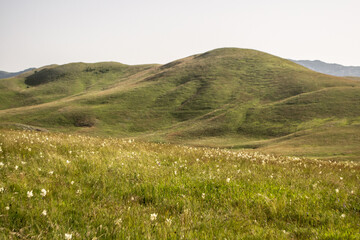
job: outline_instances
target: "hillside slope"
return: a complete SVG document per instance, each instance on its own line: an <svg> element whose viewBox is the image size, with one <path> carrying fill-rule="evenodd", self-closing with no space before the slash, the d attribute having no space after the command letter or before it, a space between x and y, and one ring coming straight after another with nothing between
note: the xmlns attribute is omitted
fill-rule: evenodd
<svg viewBox="0 0 360 240"><path fill-rule="evenodd" d="M210 148L199 148L167 144L148 143L126 139L93 137L71 134L0 130L0 195L1 228L0 239L64 239L65 234L72 235L72 239L253 239L358 239L360 232L360 186L359 181L360 163L326 161L289 157L279 157L255 152Z"/></svg>
<svg viewBox="0 0 360 240"><path fill-rule="evenodd" d="M223 48L192 56L163 65L149 65L131 66L115 63L86 64L80 63L44 68L25 77L8 79L0 81L1 101L0 122L10 124L15 122L47 128L54 131L76 132L99 135L123 136L131 136L153 141L167 141L203 145L226 146L271 147L273 139L278 139L277 144L285 136L310 130L315 132L320 128L331 128L331 124L340 122L344 126L357 127L360 122L360 82L348 79L320 74L287 60L254 50L230 48ZM263 144L251 144L261 140Z"/></svg>
<svg viewBox="0 0 360 240"><path fill-rule="evenodd" d="M78 94L82 94L94 91L103 90L107 88L111 88L113 84L120 82L125 78L138 72L152 67L155 65L148 65L130 66L113 62L106 62L102 63L89 64L81 63L73 63L59 66L53 65L34 70L15 78L0 80L0 101L1 99L0 109L12 108L17 107L40 104L55 101L60 99Z"/></svg>

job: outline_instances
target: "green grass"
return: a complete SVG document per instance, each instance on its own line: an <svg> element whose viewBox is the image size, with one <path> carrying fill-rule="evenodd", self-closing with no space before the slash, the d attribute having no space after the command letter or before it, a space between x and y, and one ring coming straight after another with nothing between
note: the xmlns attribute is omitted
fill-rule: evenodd
<svg viewBox="0 0 360 240"><path fill-rule="evenodd" d="M0 239L65 239L65 234L72 234L72 239L247 239L358 239L360 235L360 167L358 163L325 161L266 155L256 152L232 151L223 149L187 147L177 145L149 143L111 138L88 137L83 135L1 130L0 135L0 197ZM47 191L46 196L40 195L42 188ZM27 191L32 191L33 197L27 197ZM156 219L151 219L152 214L156 214Z"/></svg>
<svg viewBox="0 0 360 240"><path fill-rule="evenodd" d="M347 78L335 77L314 72L290 61L254 50L230 48L223 48L177 60L165 65L148 65L130 66L118 63L97 63L93 64L77 63L50 66L13 78L0 80L0 125L8 126L19 123L48 129L55 132L73 132L96 136L133 137L151 141L226 147L269 147L291 137L296 145L295 135L307 130L307 134L314 134L310 138L315 145L323 140L317 133L319 128L333 133L333 125L340 132L351 134L345 128L355 126L360 116L360 82ZM341 152L334 152L341 147L335 140L327 143L333 148L331 154L324 151L312 151L320 157L339 158ZM347 156L355 160L360 158L356 143L348 142ZM341 134L340 137L352 139L350 135ZM311 156L303 152L295 151L300 155Z"/></svg>
<svg viewBox="0 0 360 240"><path fill-rule="evenodd" d="M277 141L270 142L259 148L261 151L265 151L271 153L287 155L293 155L323 159L351 160L358 161L360 153L360 123L350 125L346 122L344 127L342 122L329 122L330 126L322 126L315 129L302 131L290 137L281 139Z"/></svg>
<svg viewBox="0 0 360 240"><path fill-rule="evenodd" d="M0 80L0 87L1 99L5 101L1 105L2 109L40 104L55 101L64 98L106 89L110 88L130 76L155 66L156 65L146 65L130 66L113 62L106 62L93 64L79 63L72 63L59 66L54 65L35 70L15 78ZM11 97L12 94L16 96Z"/></svg>
<svg viewBox="0 0 360 240"><path fill-rule="evenodd" d="M360 77L346 77L346 78L354 80L360 80Z"/></svg>

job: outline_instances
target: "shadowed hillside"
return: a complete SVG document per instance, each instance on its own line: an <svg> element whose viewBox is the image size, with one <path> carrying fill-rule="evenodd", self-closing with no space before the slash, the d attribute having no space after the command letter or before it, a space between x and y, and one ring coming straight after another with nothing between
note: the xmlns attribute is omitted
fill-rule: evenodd
<svg viewBox="0 0 360 240"><path fill-rule="evenodd" d="M354 80L320 74L287 60L254 50L230 48L223 48L192 56L163 65L148 65L130 66L117 63L101 63L95 64L75 63L58 66L43 67L24 77L0 80L1 102L0 121L6 124L19 123L46 128L54 131L75 132L99 135L124 136L131 136L153 141L168 141L180 143L231 147L270 148L274 141L278 144L283 141L285 136L291 137L294 133L303 134L305 130L315 132L320 128L331 129L335 122L338 127L357 127L360 123L360 109L357 105L360 100L360 82Z"/></svg>

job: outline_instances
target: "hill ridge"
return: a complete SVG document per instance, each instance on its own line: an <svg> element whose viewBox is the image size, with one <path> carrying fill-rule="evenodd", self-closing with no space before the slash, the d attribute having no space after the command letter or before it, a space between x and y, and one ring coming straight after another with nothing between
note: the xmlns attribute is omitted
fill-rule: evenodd
<svg viewBox="0 0 360 240"><path fill-rule="evenodd" d="M326 126L332 122L342 131L340 125L356 129L356 125L360 120L360 109L350 106L360 101L360 81L317 73L290 61L260 51L248 49L223 48L189 56L161 65L153 64L132 66L113 62L88 64L84 63L75 63L50 67L54 72L45 71L23 76L0 80L0 122L13 122L46 128L50 130L122 137L136 137L141 139L189 144L229 145L244 146L255 141L268 141L287 136L306 129L315 134L319 126ZM32 79L40 84L30 86L26 84L26 79ZM354 139L352 144L360 144L360 139Z"/></svg>

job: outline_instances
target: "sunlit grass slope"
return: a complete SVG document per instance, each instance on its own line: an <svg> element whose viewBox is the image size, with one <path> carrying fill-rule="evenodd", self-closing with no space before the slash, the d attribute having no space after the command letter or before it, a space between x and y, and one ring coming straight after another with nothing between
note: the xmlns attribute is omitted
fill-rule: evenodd
<svg viewBox="0 0 360 240"><path fill-rule="evenodd" d="M177 60L164 65L149 65L131 66L115 63L86 64L82 63L45 67L32 74L16 78L0 80L0 123L19 123L46 128L53 131L86 133L92 135L127 137L138 137L145 140L194 144L200 145L209 141L218 146L228 145L254 147L264 146L253 142L264 140L268 144L293 134L302 131L316 132L318 128L329 128L341 121L343 127L356 127L359 122L360 81L326 75L314 72L290 61L265 53L249 49L223 48Z"/></svg>
<svg viewBox="0 0 360 240"><path fill-rule="evenodd" d="M260 153L189 147L165 144L145 143L135 141L49 133L0 130L0 239L62 239L66 237L74 239L249 239L358 239L360 235L360 168L359 163L311 160L286 157L277 157Z"/></svg>
<svg viewBox="0 0 360 240"><path fill-rule="evenodd" d="M78 94L83 94L94 91L103 90L111 87L125 78L134 74L150 68L156 65L145 65L131 66L113 62L105 62L92 64L80 63L74 63L62 65L53 65L45 67L26 73L14 78L0 80L0 97L2 109L39 104L53 101Z"/></svg>

